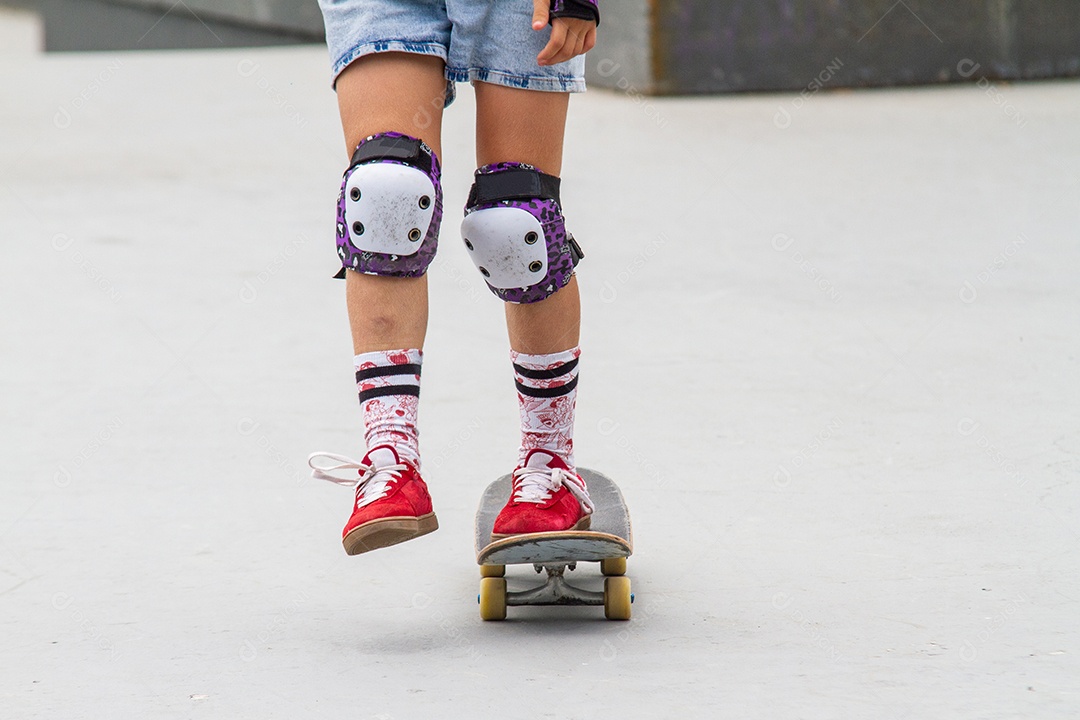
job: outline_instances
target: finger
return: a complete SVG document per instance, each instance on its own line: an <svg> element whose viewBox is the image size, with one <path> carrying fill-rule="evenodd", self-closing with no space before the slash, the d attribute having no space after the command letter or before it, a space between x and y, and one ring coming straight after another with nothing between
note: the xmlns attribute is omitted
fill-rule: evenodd
<svg viewBox="0 0 1080 720"><path fill-rule="evenodd" d="M552 64L565 62L580 54L580 46L583 39L582 35L570 29L562 47L556 55L551 60Z"/></svg>
<svg viewBox="0 0 1080 720"><path fill-rule="evenodd" d="M573 52L571 57L575 57L585 53L585 45L587 38L587 33L577 33L575 37L576 41Z"/></svg>
<svg viewBox="0 0 1080 720"><path fill-rule="evenodd" d="M541 30L548 24L549 18L549 0L534 0L534 11L532 21L532 28L537 31Z"/></svg>
<svg viewBox="0 0 1080 720"><path fill-rule="evenodd" d="M597 32L595 26L588 31L583 48L583 52L589 52L596 46Z"/></svg>
<svg viewBox="0 0 1080 720"><path fill-rule="evenodd" d="M555 65L564 62L569 58L569 54L567 51L567 46L565 43L546 63L550 65Z"/></svg>
<svg viewBox="0 0 1080 720"><path fill-rule="evenodd" d="M553 64L557 61L553 59L561 52L566 40L567 29L564 23L556 23L552 28L551 36L548 43L540 53L537 58L538 64L543 65Z"/></svg>

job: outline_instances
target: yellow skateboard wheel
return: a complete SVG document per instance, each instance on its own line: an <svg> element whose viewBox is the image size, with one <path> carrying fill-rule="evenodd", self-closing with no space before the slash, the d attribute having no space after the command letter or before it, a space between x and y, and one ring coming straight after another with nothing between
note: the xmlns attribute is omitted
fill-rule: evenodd
<svg viewBox="0 0 1080 720"><path fill-rule="evenodd" d="M623 557L621 558L611 558L605 559L600 562L601 573L606 576L620 576L625 574L627 566L627 559Z"/></svg>
<svg viewBox="0 0 1080 720"><path fill-rule="evenodd" d="M506 579L501 577L485 577L481 579L479 596L480 614L482 620L504 620L506 616Z"/></svg>
<svg viewBox="0 0 1080 720"><path fill-rule="evenodd" d="M482 578L495 577L503 577L505 574L505 565L480 565L480 574Z"/></svg>
<svg viewBox="0 0 1080 720"><path fill-rule="evenodd" d="M605 577L604 590L604 602L605 618L613 620L629 620L631 616L631 608L632 600L630 579L622 576Z"/></svg>

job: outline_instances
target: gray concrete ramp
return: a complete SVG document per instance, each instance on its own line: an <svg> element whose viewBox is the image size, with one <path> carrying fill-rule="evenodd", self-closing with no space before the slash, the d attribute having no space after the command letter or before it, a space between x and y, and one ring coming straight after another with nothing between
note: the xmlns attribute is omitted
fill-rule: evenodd
<svg viewBox="0 0 1080 720"><path fill-rule="evenodd" d="M573 100L563 186L570 226L588 255L580 267L584 320L577 460L618 480L634 516L634 620L612 624L588 609L523 608L505 623L481 623L477 610L472 516L484 486L514 466L518 418L500 307L472 267L456 235L473 168L472 93L464 87L445 124L446 231L431 275L432 312L421 405L422 452L441 527L436 534L368 555L347 558L339 544L350 493L308 478L304 458L314 450L363 453L342 287L334 274L333 205L345 156L322 48L30 56L0 63L0 379L4 472L0 487L0 715L6 718L642 718L1075 718L1080 704L1080 489L1079 333L1080 85L1075 82L917 90L661 100L596 90Z"/></svg>

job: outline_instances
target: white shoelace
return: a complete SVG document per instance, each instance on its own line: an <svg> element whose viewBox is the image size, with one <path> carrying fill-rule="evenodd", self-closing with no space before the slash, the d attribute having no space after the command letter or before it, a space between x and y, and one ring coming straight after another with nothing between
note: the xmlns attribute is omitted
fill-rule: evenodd
<svg viewBox="0 0 1080 720"><path fill-rule="evenodd" d="M512 498L516 501L540 504L548 500L553 492L557 491L560 487L565 487L579 502L586 515L592 514L595 508L588 494L584 481L574 474L559 468L526 467L516 468L513 474L516 488Z"/></svg>
<svg viewBox="0 0 1080 720"><path fill-rule="evenodd" d="M363 464L346 456L325 452L314 452L307 458L314 479L325 480L336 484L355 488L356 496L356 509L363 507L386 496L391 482L400 478L400 472L406 470L406 464L395 464L378 467ZM319 465L314 462L319 456L335 461L336 465ZM346 478L335 476L330 473L350 470L351 477Z"/></svg>

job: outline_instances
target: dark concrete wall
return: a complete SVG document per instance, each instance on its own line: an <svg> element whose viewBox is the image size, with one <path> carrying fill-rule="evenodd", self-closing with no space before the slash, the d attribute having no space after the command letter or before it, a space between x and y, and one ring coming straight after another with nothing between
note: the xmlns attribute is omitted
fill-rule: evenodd
<svg viewBox="0 0 1080 720"><path fill-rule="evenodd" d="M322 38L323 30L322 19L317 0L184 0L182 7L201 17L212 20L239 23L266 30L295 33L314 38ZM163 12L176 8L177 0L109 0L116 3L145 7Z"/></svg>
<svg viewBox="0 0 1080 720"><path fill-rule="evenodd" d="M32 10L43 19L46 51L73 51L205 48L257 46L321 41L321 17L314 2L294 2L300 14L276 13L274 4L266 4L260 12L245 16L243 10L253 10L252 3L229 2L211 3L206 0L187 0L161 3L157 0L0 0L0 4ZM309 5L313 5L318 26L312 30Z"/></svg>
<svg viewBox="0 0 1080 720"><path fill-rule="evenodd" d="M828 0L617 0L606 3L599 44L589 61L589 79L596 85L618 87L619 78L634 78L634 89L651 94L703 93L757 90L799 90L820 87L872 86L994 79L1027 79L1080 75L1080 1L1071 0ZM628 44L626 37L649 37L648 44Z"/></svg>

